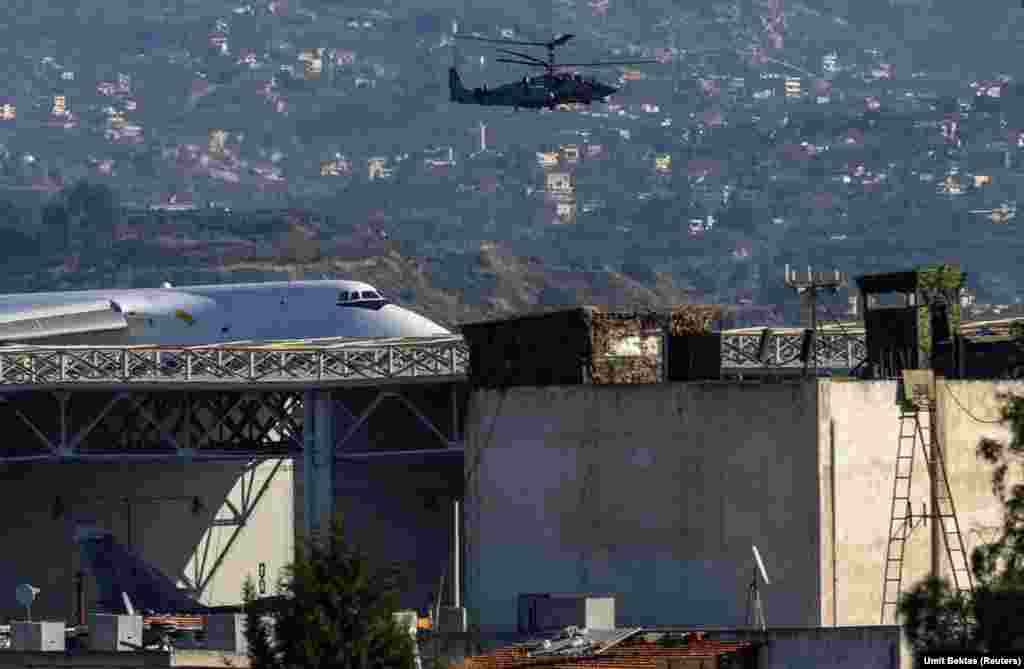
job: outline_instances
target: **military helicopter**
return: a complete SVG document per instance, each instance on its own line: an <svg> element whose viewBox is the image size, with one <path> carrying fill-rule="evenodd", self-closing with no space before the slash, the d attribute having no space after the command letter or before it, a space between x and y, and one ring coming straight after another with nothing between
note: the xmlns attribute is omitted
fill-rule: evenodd
<svg viewBox="0 0 1024 669"><path fill-rule="evenodd" d="M556 47L561 46L573 38L573 34L566 34L546 42L524 41L456 35L456 39L463 39L500 44L545 47L549 53L546 61L524 53L498 48L499 52L514 56L518 59L496 58L496 62L502 62L544 68L544 74L533 77L523 77L521 81L502 85L490 90L486 87L470 89L464 87L455 66L449 69L450 101L457 103L490 106L511 106L517 110L521 107L530 109L553 108L559 105L577 103L591 104L593 100L604 101L619 89L602 83L591 77L585 79L579 75L566 72L563 68L613 66L658 63L658 60L610 61L587 63L556 63L554 53Z"/></svg>

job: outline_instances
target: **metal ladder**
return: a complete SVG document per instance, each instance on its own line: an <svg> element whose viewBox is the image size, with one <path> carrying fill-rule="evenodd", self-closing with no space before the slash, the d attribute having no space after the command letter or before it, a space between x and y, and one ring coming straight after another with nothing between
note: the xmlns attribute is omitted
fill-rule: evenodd
<svg viewBox="0 0 1024 669"><path fill-rule="evenodd" d="M938 480L936 500L938 515L955 588L960 594L969 594L973 588L973 580L949 485L942 449L936 438L934 445L927 437L931 435L920 419L920 409L904 409L900 416L900 431L898 443L884 574L880 624L886 624L886 607L893 607L893 624L901 592L902 570L906 542L913 528L913 518L930 517L926 514L913 514L910 502L910 490L917 441L918 437L927 463L935 456ZM905 509L904 515L897 515L897 508ZM893 591L890 599L890 587Z"/></svg>
<svg viewBox="0 0 1024 669"><path fill-rule="evenodd" d="M969 595L973 589L973 577L960 528L952 495L950 489L943 450L939 440L935 439L929 450L935 451L927 454L936 459L937 473L939 477L936 499L937 513L939 520L953 579L954 588L962 595Z"/></svg>
<svg viewBox="0 0 1024 669"><path fill-rule="evenodd" d="M901 413L893 489L891 501L890 523L888 536L883 578L883 592L880 624L885 624L886 607L892 606L894 610L893 618L895 623L895 611L899 600L905 544L913 527L912 523L914 516L911 509L910 492L917 438L920 434L923 443L924 436L917 412L904 409ZM894 584L895 595L889 600L890 584ZM898 509L902 509L904 515L897 516Z"/></svg>

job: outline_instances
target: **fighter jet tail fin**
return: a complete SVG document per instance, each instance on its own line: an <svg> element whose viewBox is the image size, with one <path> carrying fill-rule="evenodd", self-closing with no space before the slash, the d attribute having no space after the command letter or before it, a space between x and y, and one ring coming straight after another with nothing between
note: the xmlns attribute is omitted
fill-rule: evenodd
<svg viewBox="0 0 1024 669"><path fill-rule="evenodd" d="M97 590L97 609L105 613L130 614L149 612L157 613L194 614L207 612L207 608L180 588L157 568L117 541L112 533L90 522L77 522L74 527L75 540L79 547L83 564L95 578Z"/></svg>

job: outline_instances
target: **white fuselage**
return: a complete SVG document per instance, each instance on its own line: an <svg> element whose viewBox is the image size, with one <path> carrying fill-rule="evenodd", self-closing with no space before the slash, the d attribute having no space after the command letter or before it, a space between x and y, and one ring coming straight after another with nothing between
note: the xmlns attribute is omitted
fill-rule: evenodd
<svg viewBox="0 0 1024 669"><path fill-rule="evenodd" d="M334 337L412 337L451 334L448 330L420 315L381 299L362 299L362 292L377 290L368 284L352 281L324 280L265 283L170 287L149 289L106 289L49 293L0 295L0 323L24 320L41 322L39 341L69 344L100 342L112 343L187 346L248 341L272 341ZM54 335L46 333L45 318L36 315L92 308L107 300L127 319L128 328ZM7 339L35 343L30 337L18 336ZM357 299L338 300L353 291L358 293Z"/></svg>

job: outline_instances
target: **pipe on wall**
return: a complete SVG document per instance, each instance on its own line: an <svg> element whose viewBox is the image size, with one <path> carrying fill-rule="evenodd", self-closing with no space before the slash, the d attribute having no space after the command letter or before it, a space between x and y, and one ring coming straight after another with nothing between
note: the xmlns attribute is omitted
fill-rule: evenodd
<svg viewBox="0 0 1024 669"><path fill-rule="evenodd" d="M835 420L830 418L830 498L831 516L830 520L831 526L831 551L833 591L833 627L838 626L837 565L836 511L836 484L837 480L836 467L835 432Z"/></svg>

